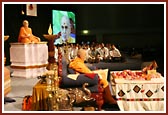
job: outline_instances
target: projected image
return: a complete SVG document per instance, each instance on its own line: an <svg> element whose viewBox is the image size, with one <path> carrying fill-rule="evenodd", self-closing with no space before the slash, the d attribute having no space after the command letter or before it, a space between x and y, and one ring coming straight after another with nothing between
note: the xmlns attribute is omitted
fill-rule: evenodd
<svg viewBox="0 0 168 115"><path fill-rule="evenodd" d="M76 33L75 35L76 30L75 19L75 14L72 12L68 11L52 10L52 16L53 30L53 34L60 34L60 38L56 39L54 43L55 45L59 44L68 43L75 43L76 41Z"/></svg>

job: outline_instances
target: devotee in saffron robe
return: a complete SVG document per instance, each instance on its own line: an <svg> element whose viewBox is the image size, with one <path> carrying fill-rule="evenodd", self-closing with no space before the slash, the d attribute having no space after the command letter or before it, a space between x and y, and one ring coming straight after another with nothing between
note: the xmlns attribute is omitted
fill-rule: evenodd
<svg viewBox="0 0 168 115"><path fill-rule="evenodd" d="M18 42L25 43L35 43L40 42L40 38L35 36L32 34L32 30L29 26L29 22L26 20L24 20L23 23L23 25L20 29L18 38Z"/></svg>
<svg viewBox="0 0 168 115"><path fill-rule="evenodd" d="M85 74L90 73L95 73L95 72L90 70L85 64L84 62L86 57L86 51L83 49L79 49L77 53L77 57L69 63L69 68L71 68L75 70L76 72ZM106 77L100 77L100 83L103 84L104 91L103 95L105 102L105 103L112 104L116 104L116 100L112 97L109 87L107 79L103 79Z"/></svg>

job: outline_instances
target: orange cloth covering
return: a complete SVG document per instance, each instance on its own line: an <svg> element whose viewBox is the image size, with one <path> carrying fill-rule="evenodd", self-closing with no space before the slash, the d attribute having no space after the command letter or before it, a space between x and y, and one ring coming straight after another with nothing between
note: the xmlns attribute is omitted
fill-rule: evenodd
<svg viewBox="0 0 168 115"><path fill-rule="evenodd" d="M89 69L85 64L83 60L78 57L76 58L70 62L69 67L70 68L71 68L80 73L86 74L91 73L95 73ZM104 84L103 85L104 88L108 86L108 81L106 79L102 78L100 78L100 84Z"/></svg>
<svg viewBox="0 0 168 115"><path fill-rule="evenodd" d="M80 73L93 73L85 64L83 60L78 57L76 58L70 62L69 67Z"/></svg>
<svg viewBox="0 0 168 115"><path fill-rule="evenodd" d="M33 42L38 42L38 41L32 33L32 29L31 28L27 28L21 27L20 30L18 38L18 42L26 43L28 42L35 41ZM30 37L25 37L29 35L30 35Z"/></svg>

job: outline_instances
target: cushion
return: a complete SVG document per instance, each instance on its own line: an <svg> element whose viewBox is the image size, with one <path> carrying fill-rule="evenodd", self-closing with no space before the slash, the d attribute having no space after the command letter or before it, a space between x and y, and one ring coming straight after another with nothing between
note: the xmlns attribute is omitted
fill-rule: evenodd
<svg viewBox="0 0 168 115"><path fill-rule="evenodd" d="M97 73L99 76L101 80L102 78L107 80L108 74L108 69L100 69L98 70L94 70L94 73Z"/></svg>
<svg viewBox="0 0 168 115"><path fill-rule="evenodd" d="M98 92L98 88L99 78L98 74L94 74L94 76L90 75L90 74L86 76L85 74L79 74L76 80L74 80L70 78L67 77L69 73L74 74L76 73L73 69L69 68L65 58L63 55L62 60L62 80L60 86L62 88L74 88L78 87L82 88L82 86L84 83L88 83L89 84L88 88L92 91L90 92ZM91 67L91 70L95 70L96 69L95 67Z"/></svg>
<svg viewBox="0 0 168 115"><path fill-rule="evenodd" d="M100 85L92 85L94 86L87 87L92 93L96 93L99 92L99 88L98 90L99 86Z"/></svg>
<svg viewBox="0 0 168 115"><path fill-rule="evenodd" d="M87 67L91 70L97 70L97 67L92 65L93 66L89 66Z"/></svg>
<svg viewBox="0 0 168 115"><path fill-rule="evenodd" d="M76 74L75 70L71 68L68 67L68 73L71 74Z"/></svg>
<svg viewBox="0 0 168 115"><path fill-rule="evenodd" d="M80 86L80 87L85 83L89 83L90 86L95 85L97 85L99 80L99 77L96 73L95 76L93 79L86 76L84 75L86 74L79 74L76 80L74 80L70 78L66 77L68 76L63 76L62 79L62 84L60 84L64 87L76 87Z"/></svg>

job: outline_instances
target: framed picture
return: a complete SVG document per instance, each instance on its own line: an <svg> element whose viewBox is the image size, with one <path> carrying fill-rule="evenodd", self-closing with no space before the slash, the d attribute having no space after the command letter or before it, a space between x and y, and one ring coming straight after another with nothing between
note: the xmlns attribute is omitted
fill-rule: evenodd
<svg viewBox="0 0 168 115"><path fill-rule="evenodd" d="M26 15L31 16L37 16L37 4L26 4Z"/></svg>

